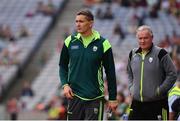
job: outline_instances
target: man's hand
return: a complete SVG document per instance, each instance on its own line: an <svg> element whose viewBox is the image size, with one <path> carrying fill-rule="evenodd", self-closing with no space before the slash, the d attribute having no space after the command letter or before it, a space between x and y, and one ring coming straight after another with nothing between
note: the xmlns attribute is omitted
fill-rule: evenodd
<svg viewBox="0 0 180 121"><path fill-rule="evenodd" d="M64 89L64 96L69 99L72 99L74 95L74 92L73 94L72 90L69 85L65 85L63 89Z"/></svg>
<svg viewBox="0 0 180 121"><path fill-rule="evenodd" d="M116 109L118 105L118 102L116 101L109 101L108 104L108 108L112 110L114 112Z"/></svg>

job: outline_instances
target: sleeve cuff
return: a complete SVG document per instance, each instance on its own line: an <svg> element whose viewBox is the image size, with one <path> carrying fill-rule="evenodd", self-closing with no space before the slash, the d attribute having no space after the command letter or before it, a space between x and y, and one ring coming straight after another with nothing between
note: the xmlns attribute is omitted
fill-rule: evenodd
<svg viewBox="0 0 180 121"><path fill-rule="evenodd" d="M117 102L117 100L109 100L109 102Z"/></svg>
<svg viewBox="0 0 180 121"><path fill-rule="evenodd" d="M118 94L110 94L108 99L111 101L113 101L117 100L116 95Z"/></svg>

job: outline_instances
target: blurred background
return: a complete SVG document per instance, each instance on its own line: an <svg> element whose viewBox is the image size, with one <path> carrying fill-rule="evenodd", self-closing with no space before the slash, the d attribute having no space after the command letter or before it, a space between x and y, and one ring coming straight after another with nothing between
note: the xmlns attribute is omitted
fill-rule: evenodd
<svg viewBox="0 0 180 121"><path fill-rule="evenodd" d="M117 81L118 83L118 99L119 105L117 110L110 118L107 114L105 109L104 119L123 120L128 112L130 101L126 69L128 54L130 50L137 46L137 41L135 37L135 31L138 26L145 24L151 26L154 34L154 43L159 46L166 49L171 56L180 76L180 0L0 0L0 120L7 119L31 120L66 119L67 100L63 97L62 90L60 86L59 71L58 63L62 46L65 38L70 34L75 32L75 26L74 28L76 12L83 8L87 8L91 10L95 17L94 29L98 30L104 37L108 39L112 45L113 52L115 59Z"/></svg>

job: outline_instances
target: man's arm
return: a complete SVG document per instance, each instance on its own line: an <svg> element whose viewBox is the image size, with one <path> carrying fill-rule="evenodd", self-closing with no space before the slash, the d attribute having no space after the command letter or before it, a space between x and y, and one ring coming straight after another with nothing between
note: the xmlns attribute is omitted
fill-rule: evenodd
<svg viewBox="0 0 180 121"><path fill-rule="evenodd" d="M104 66L107 79L108 89L109 95L109 99L110 101L114 101L116 100L117 92L117 86L116 81L115 68L113 56L111 46L108 40L105 40L103 44L104 48L103 62L103 66Z"/></svg>
<svg viewBox="0 0 180 121"><path fill-rule="evenodd" d="M61 84L63 88L65 85L68 85L68 69L69 59L69 55L68 48L71 40L71 36L69 36L65 39L64 43L61 53L59 64L59 75L61 80Z"/></svg>
<svg viewBox="0 0 180 121"><path fill-rule="evenodd" d="M165 77L164 81L160 86L158 92L160 94L164 94L168 92L169 90L174 84L176 82L177 76L176 70L171 58L167 52L163 49L162 49L159 54L159 57L162 56L162 60L161 58L160 63L162 64L165 75Z"/></svg>
<svg viewBox="0 0 180 121"><path fill-rule="evenodd" d="M131 62L132 54L132 50L129 54L128 62L127 67L127 71L129 84L129 88L131 91L131 88L133 84L133 75L131 67Z"/></svg>
<svg viewBox="0 0 180 121"><path fill-rule="evenodd" d="M107 79L108 89L109 96L108 107L110 110L115 111L117 107L118 103L116 99L117 95L117 88L116 79L115 68L113 56L111 47L110 49L107 50L103 57L103 66L104 66Z"/></svg>
<svg viewBox="0 0 180 121"><path fill-rule="evenodd" d="M69 58L68 49L65 44L64 44L62 49L60 58L59 67L59 73L62 87L63 87L68 84L67 79L68 81L68 70Z"/></svg>
<svg viewBox="0 0 180 121"><path fill-rule="evenodd" d="M68 83L68 72L69 58L68 47L71 40L71 36L69 36L65 41L65 42L62 49L61 54L59 65L59 73L61 81L61 84L63 88L63 92L66 98L72 99L74 95L72 90Z"/></svg>

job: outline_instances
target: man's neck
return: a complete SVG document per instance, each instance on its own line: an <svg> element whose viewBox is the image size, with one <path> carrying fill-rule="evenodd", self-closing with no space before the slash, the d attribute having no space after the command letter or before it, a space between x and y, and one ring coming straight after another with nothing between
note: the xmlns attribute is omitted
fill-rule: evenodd
<svg viewBox="0 0 180 121"><path fill-rule="evenodd" d="M85 33L81 33L81 36L84 37L88 37L93 35L93 33L91 29L90 31L88 31Z"/></svg>
<svg viewBox="0 0 180 121"><path fill-rule="evenodd" d="M153 44L148 48L146 49L142 49L143 54L144 53L148 53L152 48Z"/></svg>
<svg viewBox="0 0 180 121"><path fill-rule="evenodd" d="M142 53L146 53L150 50L142 50Z"/></svg>

